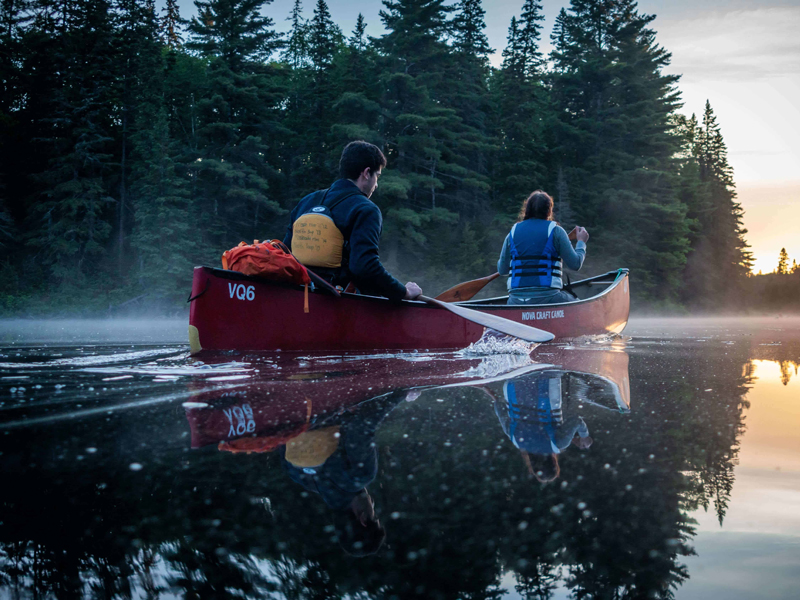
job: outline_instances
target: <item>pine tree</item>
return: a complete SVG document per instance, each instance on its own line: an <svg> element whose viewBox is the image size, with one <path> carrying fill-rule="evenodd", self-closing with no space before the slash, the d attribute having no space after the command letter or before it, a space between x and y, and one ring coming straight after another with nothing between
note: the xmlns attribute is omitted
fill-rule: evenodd
<svg viewBox="0 0 800 600"><path fill-rule="evenodd" d="M197 183L193 190L199 230L207 236L206 247L215 249L231 246L243 239L264 238L265 227L276 226L271 219L285 212L270 192L270 179L277 179L275 147L267 142L277 136L278 126L276 111L281 99L275 66L264 63L281 44L270 19L261 15L261 9L268 0L197 0L198 16L191 21L189 29L192 36L185 46L208 60L206 89L197 101L197 150L192 163Z"/></svg>
<svg viewBox="0 0 800 600"><path fill-rule="evenodd" d="M520 66L526 77L533 78L540 74L543 62L543 57L539 48L541 35L542 23L544 17L540 0L525 0L519 22L519 57L521 62Z"/></svg>
<svg viewBox="0 0 800 600"><path fill-rule="evenodd" d="M566 54L569 50L569 26L568 22L569 18L565 8L561 7L555 21L553 30L550 37L551 41L552 49L550 57L554 64L554 71L558 73L560 69L567 66Z"/></svg>
<svg viewBox="0 0 800 600"><path fill-rule="evenodd" d="M143 88L143 82L153 79L156 71L160 70L161 43L154 0L116 0L115 47L117 54L115 79L119 104L120 122L117 145L119 154L119 182L117 190L116 241L117 272L121 279L129 268L125 258L130 256L127 246L127 235L131 228L129 213L130 136L140 109L146 110L150 92ZM155 54L159 60L153 60Z"/></svg>
<svg viewBox="0 0 800 600"><path fill-rule="evenodd" d="M695 227L691 239L692 249L686 269L684 297L689 305L710 308L719 306L723 302L735 305L741 302L744 295L743 286L752 266L752 255L744 238L746 230L743 226L743 211L736 199L732 170L727 160L727 151L718 122L708 101L704 110L702 125L693 116L684 127L684 137L689 136L689 151L691 156L682 173L684 196L689 210L688 215Z"/></svg>
<svg viewBox="0 0 800 600"><path fill-rule="evenodd" d="M539 48L541 16L539 2L527 0L523 7L523 17L519 20L512 16L502 67L493 77L494 104L497 108L496 127L501 146L493 172L494 190L497 197L496 208L503 216L507 225L519 210L522 201L535 189L546 187L545 173L546 147L546 128L550 112L543 80L541 53ZM555 195L557 209L561 207L560 199ZM562 211L558 211L559 218L564 218Z"/></svg>
<svg viewBox="0 0 800 600"><path fill-rule="evenodd" d="M130 119L129 145L130 149L129 202L133 211L133 223L129 237L133 258L129 284L139 287L134 291L147 293L151 299L162 298L173 300L181 296L190 285L193 249L185 243L192 237L189 197L189 180L185 167L178 162L180 146L172 132L172 115L178 112L170 103L168 78L174 74L178 57L173 55L176 47L162 37L165 22L157 18L154 9L137 13L138 36L132 53L136 58L131 72L136 83L130 93L133 98ZM162 51L164 46L171 49L167 54Z"/></svg>
<svg viewBox="0 0 800 600"><path fill-rule="evenodd" d="M20 174L25 172L24 152L20 153L20 141L24 144L25 137L23 118L26 94L25 73L23 68L30 28L31 14L31 3L26 0L7 0L0 4L0 247L3 256L7 256L6 245L16 236L16 229L11 210L12 205L19 206L22 194L27 182L21 180ZM12 198L9 203L9 194Z"/></svg>
<svg viewBox="0 0 800 600"><path fill-rule="evenodd" d="M494 52L489 45L488 39L483 31L486 27L484 19L485 15L481 0L460 0L456 5L456 15L452 21L453 35L453 48L462 55L474 57L485 64L488 60L488 55Z"/></svg>
<svg viewBox="0 0 800 600"><path fill-rule="evenodd" d="M490 73L488 55L494 52L485 35L485 13L480 0L463 0L456 5L456 14L452 22L453 32L453 51L448 60L453 64L449 69L449 84L446 95L442 96L443 101L453 108L460 121L455 142L451 147L453 154L452 161L462 168L458 182L454 187L454 207L462 216L462 221L478 217L482 219L491 218L489 173L491 161L497 150L490 121L491 99L488 87Z"/></svg>
<svg viewBox="0 0 800 600"><path fill-rule="evenodd" d="M426 83L440 78L443 66L442 59L448 52L443 38L449 31L447 16L454 11L452 7L446 6L444 0L384 0L385 10L380 11L381 20L387 30L386 34L375 40L376 45L390 61L389 67L394 71L399 71L412 76L423 76Z"/></svg>
<svg viewBox="0 0 800 600"><path fill-rule="evenodd" d="M337 77L334 73L334 64L345 47L341 29L333 22L326 1L318 0L311 20L304 25L307 54L305 64L291 71L289 97L284 124L292 133L291 140L292 152L288 159L287 170L289 177L287 190L293 201L314 190L327 187L335 175L338 158L331 130L334 123L335 103L340 92Z"/></svg>
<svg viewBox="0 0 800 600"><path fill-rule="evenodd" d="M452 211L460 205L459 185L472 179L472 171L459 163L460 158L454 149L459 146L458 136L465 126L452 104L453 92L448 75L455 66L445 39L451 29L446 17L454 10L441 0L386 0L380 16L388 33L373 41L381 56L382 86L385 91L381 99L384 117L381 134L385 141L384 151L389 161L389 169L382 178L378 193L385 210L384 246L388 247L387 264L396 271L425 258L428 266L441 261L441 250L433 248L434 243L446 244L445 240L455 232L458 216Z"/></svg>
<svg viewBox="0 0 800 600"><path fill-rule="evenodd" d="M308 59L308 27L306 22L302 15L302 9L301 0L295 0L291 15L287 18L291 23L291 28L289 32L287 42L280 58L296 70L305 66Z"/></svg>
<svg viewBox="0 0 800 600"><path fill-rule="evenodd" d="M317 5L314 11L314 15L308 26L308 39L309 55L313 69L320 70L329 68L338 49L343 40L341 29L332 20L327 4L325 0L317 0Z"/></svg>
<svg viewBox="0 0 800 600"><path fill-rule="evenodd" d="M175 49L182 45L182 39L181 32L186 22L180 16L179 8L177 0L166 0L166 5L162 10L163 16L160 22L163 43L170 49Z"/></svg>
<svg viewBox="0 0 800 600"><path fill-rule="evenodd" d="M520 68L521 60L520 36L518 24L516 16L512 16L508 32L507 43L502 53L503 58L502 69L507 72L516 72Z"/></svg>
<svg viewBox="0 0 800 600"><path fill-rule="evenodd" d="M383 177L381 194L397 200L409 199L413 209L437 208L437 193L445 188L442 169L447 169L443 155L457 118L453 110L436 102L438 89L444 78L448 52L444 39L448 29L447 16L452 10L441 0L386 0L380 15L388 32L374 42L385 58L383 72L385 95L382 102L388 116L383 134L386 139L389 156L394 160L390 174Z"/></svg>
<svg viewBox="0 0 800 600"><path fill-rule="evenodd" d="M357 52L361 52L365 49L366 41L365 35L366 27L366 23L362 13L358 13L356 26L352 33L351 37L348 41L349 47Z"/></svg>
<svg viewBox="0 0 800 600"><path fill-rule="evenodd" d="M686 210L678 197L677 164L674 157L678 150L674 114L679 102L675 76L664 75L662 71L669 63L670 54L655 43L655 32L648 27L655 16L638 14L634 0L572 0L568 13L558 21L558 41L551 57L555 65L552 81L553 97L558 116L549 172L556 173L563 169L564 184L569 190L571 206L578 220L592 232L592 246L607 257L606 267L626 265L638 272L638 285L643 297L655 303L675 303L688 250Z"/></svg>
<svg viewBox="0 0 800 600"><path fill-rule="evenodd" d="M381 93L380 80L376 77L365 77L364 73L373 73L377 71L377 55L374 49L368 45L365 37L366 23L360 13L346 48L337 54L331 79L335 89L335 100L332 105L330 149L327 163L333 167L340 156L342 147L351 141L360 139L382 146L383 141L378 130L381 113L381 108L379 102Z"/></svg>
<svg viewBox="0 0 800 600"><path fill-rule="evenodd" d="M789 274L788 261L789 258L785 248L781 248L778 264L776 269L776 273L780 275L785 275Z"/></svg>
<svg viewBox="0 0 800 600"><path fill-rule="evenodd" d="M4 0L0 5L0 114L8 116L10 111L14 109L16 102L20 102L20 78L22 74L19 69L24 49L22 42L25 32L26 25L30 22L30 2L26 0Z"/></svg>
<svg viewBox="0 0 800 600"><path fill-rule="evenodd" d="M111 3L105 0L82 0L65 5L57 28L60 32L60 52L48 59L60 63L58 87L51 90L52 102L47 120L50 125L46 141L52 152L48 168L36 177L39 194L33 200L31 217L35 219L29 242L40 251L43 262L50 266L50 271L56 282L69 286L80 286L88 273L96 275L106 250L106 243L112 230L111 221L113 216L109 208L117 203L110 191L109 178L114 169L113 142L113 108L117 103L114 76L114 39Z"/></svg>

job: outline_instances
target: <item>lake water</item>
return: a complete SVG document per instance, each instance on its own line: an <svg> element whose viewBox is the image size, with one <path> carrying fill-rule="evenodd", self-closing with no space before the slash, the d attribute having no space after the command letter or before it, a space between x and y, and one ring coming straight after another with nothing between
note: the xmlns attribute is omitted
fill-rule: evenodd
<svg viewBox="0 0 800 600"><path fill-rule="evenodd" d="M189 357L185 322L0 322L0 598L9 598L655 598L798 598L800 577L800 319L634 319L620 338L540 345L528 355L521 345L493 343L461 353L346 356L220 354Z"/></svg>

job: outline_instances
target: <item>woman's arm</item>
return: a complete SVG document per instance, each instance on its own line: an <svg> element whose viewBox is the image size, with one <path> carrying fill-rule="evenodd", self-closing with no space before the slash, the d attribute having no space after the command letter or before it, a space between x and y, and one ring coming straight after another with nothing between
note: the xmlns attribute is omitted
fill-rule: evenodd
<svg viewBox="0 0 800 600"><path fill-rule="evenodd" d="M578 241L574 250L572 245L564 229L557 225L554 234L554 242L557 250L566 267L575 271L579 271L584 261L586 253L586 242L582 241Z"/></svg>
<svg viewBox="0 0 800 600"><path fill-rule="evenodd" d="M497 270L500 275L508 275L510 270L510 248L509 241L510 233L505 239L497 265Z"/></svg>

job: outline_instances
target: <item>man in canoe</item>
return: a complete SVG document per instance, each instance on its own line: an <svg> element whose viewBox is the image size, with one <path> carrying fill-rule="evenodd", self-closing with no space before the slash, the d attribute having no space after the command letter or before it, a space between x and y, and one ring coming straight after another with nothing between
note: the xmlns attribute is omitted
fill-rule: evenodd
<svg viewBox="0 0 800 600"><path fill-rule="evenodd" d="M386 158L378 147L364 141L353 141L344 148L339 165L339 178L327 189L314 192L304 197L292 211L284 242L300 262L331 283L345 287L351 282L364 294L384 296L392 300L414 299L423 291L416 283L410 282L404 285L390 274L381 263L378 250L382 227L381 209L369 199L377 187Z"/></svg>
<svg viewBox="0 0 800 600"><path fill-rule="evenodd" d="M569 235L553 219L553 200L548 194L537 189L524 201L518 220L505 240L498 263L498 274L510 275L507 286L509 293L508 304L514 305L563 303L573 301L574 297L563 290L562 274L563 264L575 271L580 270L586 254L586 244L589 238L587 230L582 227L575 227ZM571 239L577 239L576 249L572 248Z"/></svg>

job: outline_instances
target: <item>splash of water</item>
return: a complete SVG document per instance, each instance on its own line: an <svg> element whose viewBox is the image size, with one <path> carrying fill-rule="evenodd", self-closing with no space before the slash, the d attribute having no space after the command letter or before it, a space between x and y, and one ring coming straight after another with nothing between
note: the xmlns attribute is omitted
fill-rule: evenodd
<svg viewBox="0 0 800 600"><path fill-rule="evenodd" d="M492 330L487 330L479 340L457 353L460 356L468 358L507 354L528 356L538 344L525 341L515 337L499 333Z"/></svg>

